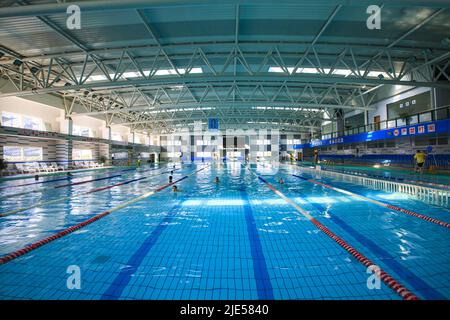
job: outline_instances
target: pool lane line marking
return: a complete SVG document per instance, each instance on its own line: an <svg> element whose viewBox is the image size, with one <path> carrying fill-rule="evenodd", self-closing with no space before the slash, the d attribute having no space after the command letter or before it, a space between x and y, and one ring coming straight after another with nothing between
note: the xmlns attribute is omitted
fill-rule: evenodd
<svg viewBox="0 0 450 320"><path fill-rule="evenodd" d="M358 261L364 265L365 267L374 266L375 264L361 253L351 246L341 238L335 234L329 229L327 227L311 216L309 212L305 210L278 190L264 179L252 171L250 171L264 183L276 194L292 206L300 213L316 226L316 227L323 232L349 253ZM381 280L389 287L392 289L405 300L419 300L419 297L418 297L403 285L379 267L378 275Z"/></svg>
<svg viewBox="0 0 450 320"><path fill-rule="evenodd" d="M10 198L24 195L34 193L43 192L52 190L56 188L60 188L62 186L52 186L54 187L50 187L41 189L39 189L18 193L5 195L0 197L0 200L5 199L10 199ZM145 172L159 170L164 169L162 168L154 168L142 171L143 172ZM120 175L111 176L103 178L106 179L121 176L126 176L130 174L126 174L124 175L120 174ZM102 178L101 178L97 180L96 179L89 181L85 181L87 182L98 181L104 179ZM134 170L135 169L128 169L124 170L118 171L119 172ZM65 186L69 186L73 184L69 184ZM177 170L179 169L174 169Z"/></svg>
<svg viewBox="0 0 450 320"><path fill-rule="evenodd" d="M125 264L126 267L121 269L118 275L114 279L105 292L101 296L100 300L115 300L119 299L125 288L131 280L132 276L140 266L145 258L156 243L163 232L170 224L170 223L176 215L176 211L182 207L180 200L176 205L172 207L169 211L153 230L146 238Z"/></svg>
<svg viewBox="0 0 450 320"><path fill-rule="evenodd" d="M120 177L122 175L120 174L118 175L116 175L99 178L88 180L84 180L82 181L65 184L54 186L52 187L55 188L59 188L71 186L79 185L91 182L104 180L111 179L116 177Z"/></svg>
<svg viewBox="0 0 450 320"><path fill-rule="evenodd" d="M145 177L137 178L120 182L116 184L106 186L93 189L88 191L73 195L59 198L52 200L37 203L33 205L27 207L23 207L13 210L1 213L0 214L0 218L21 212L37 207L44 206L51 204L57 203L62 201L75 198L80 196L89 194L102 191L134 182L147 179L156 176L156 174ZM169 172L164 172L160 174L168 173ZM176 170L178 169L173 169Z"/></svg>
<svg viewBox="0 0 450 320"><path fill-rule="evenodd" d="M58 179L48 180L23 184L15 185L4 187L0 187L0 190L8 189L13 188L27 186L31 185L42 184L60 181L67 180L73 178L81 178L84 176L76 177L70 176L66 176L66 177ZM120 172L124 172L134 170L136 169L134 168L130 169L118 170L112 170L108 173L114 173L115 171ZM59 172L60 174L64 174L66 172ZM88 175L93 174L91 173L86 174ZM32 179L32 177L28 178L26 179ZM67 171L68 174L71 171ZM96 173L92 173L94 174L96 174Z"/></svg>
<svg viewBox="0 0 450 320"><path fill-rule="evenodd" d="M295 191L300 197L320 212L328 212L329 214L330 220L339 226L362 245L376 255L379 260L401 277L407 282L419 293L421 293L424 298L434 300L438 299L442 300L446 298L444 296L407 268L401 265L390 253L368 238L340 218L334 213L321 204L309 201L306 195L299 191Z"/></svg>
<svg viewBox="0 0 450 320"><path fill-rule="evenodd" d="M247 193L243 187L240 191L241 197L244 201L244 213L250 245L254 273L258 296L258 300L273 300L274 298L273 289L267 267L266 260L264 256L262 245L260 240L253 213Z"/></svg>
<svg viewBox="0 0 450 320"><path fill-rule="evenodd" d="M446 228L450 228L450 223L445 222L441 220L433 218L429 216L418 213L411 210L406 209L383 202L354 193L344 189L338 188L328 184L320 182L316 180L307 178L292 174L295 177L326 188L351 196L365 200L377 205L390 209L407 214L414 217L419 218L426 221L434 223L438 225Z"/></svg>
<svg viewBox="0 0 450 320"><path fill-rule="evenodd" d="M64 178L49 180L42 181L38 182L29 183L17 185L15 185L4 187L0 187L0 190L8 189L13 188L27 186L39 184L49 183L54 182L60 181L67 180L73 177L64 177Z"/></svg>
<svg viewBox="0 0 450 320"><path fill-rule="evenodd" d="M110 214L115 211L122 209L134 203L149 197L150 196L171 186L186 179L190 176L199 172L207 168L208 166L202 168L184 176L177 180L162 186L158 188L117 206L94 216L82 222L67 228L53 235L47 237L10 253L4 256L0 257L0 265L7 263L36 249L42 246L80 229Z"/></svg>

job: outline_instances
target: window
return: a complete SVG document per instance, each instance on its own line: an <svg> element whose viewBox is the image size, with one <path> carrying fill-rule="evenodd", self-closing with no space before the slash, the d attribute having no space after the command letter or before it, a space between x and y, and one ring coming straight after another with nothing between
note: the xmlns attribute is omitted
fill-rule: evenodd
<svg viewBox="0 0 450 320"><path fill-rule="evenodd" d="M258 157L271 157L272 154L271 151L258 151L257 154Z"/></svg>
<svg viewBox="0 0 450 320"><path fill-rule="evenodd" d="M3 126L14 127L21 127L21 122L22 124L21 117L21 116L17 114L6 112L2 112L2 124Z"/></svg>
<svg viewBox="0 0 450 320"><path fill-rule="evenodd" d="M74 125L73 128L73 135L87 137L93 137L92 132L90 128L77 126Z"/></svg>
<svg viewBox="0 0 450 320"><path fill-rule="evenodd" d="M255 141L257 142L257 145L270 145L271 143L271 141L266 139L264 140L259 140Z"/></svg>
<svg viewBox="0 0 450 320"><path fill-rule="evenodd" d="M34 130L43 130L42 120L39 118L23 115L7 112L2 112L2 125L5 126L21 128L29 129Z"/></svg>
<svg viewBox="0 0 450 320"><path fill-rule="evenodd" d="M117 141L122 141L122 136L119 134L121 133L113 132L111 134L111 139Z"/></svg>
<svg viewBox="0 0 450 320"><path fill-rule="evenodd" d="M288 145L291 145L300 144L300 139L288 139L287 142Z"/></svg>
<svg viewBox="0 0 450 320"><path fill-rule="evenodd" d="M168 140L167 142L167 146L181 146L181 140Z"/></svg>
<svg viewBox="0 0 450 320"><path fill-rule="evenodd" d="M8 146L4 146L4 156L5 160L10 161L38 161L42 160L42 148L38 147L28 147Z"/></svg>
<svg viewBox="0 0 450 320"><path fill-rule="evenodd" d="M212 156L211 153L212 152L197 152L197 157L203 157L208 158Z"/></svg>
<svg viewBox="0 0 450 320"><path fill-rule="evenodd" d="M73 151L72 156L73 160L92 160L92 150L86 149L73 149Z"/></svg>
<svg viewBox="0 0 450 320"><path fill-rule="evenodd" d="M241 152L235 151L228 151L227 154L228 157L241 157L242 153L241 155Z"/></svg>
<svg viewBox="0 0 450 320"><path fill-rule="evenodd" d="M9 161L21 161L23 160L22 155L22 148L20 147L4 146L4 151L3 149L5 161L6 160Z"/></svg>
<svg viewBox="0 0 450 320"><path fill-rule="evenodd" d="M208 141L204 140L197 140L196 143L197 146L208 145L209 145Z"/></svg>
<svg viewBox="0 0 450 320"><path fill-rule="evenodd" d="M27 129L36 130L42 130L42 120L38 118L27 116L23 116L23 128Z"/></svg>
<svg viewBox="0 0 450 320"><path fill-rule="evenodd" d="M173 158L178 158L180 156L180 152L169 152L168 155L168 157Z"/></svg>

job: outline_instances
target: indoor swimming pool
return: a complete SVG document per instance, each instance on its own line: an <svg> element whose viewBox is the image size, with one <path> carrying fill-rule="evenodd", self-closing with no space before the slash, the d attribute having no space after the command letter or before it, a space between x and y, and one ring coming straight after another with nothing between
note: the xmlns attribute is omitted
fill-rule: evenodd
<svg viewBox="0 0 450 320"><path fill-rule="evenodd" d="M449 208L434 206L411 199L404 195L372 190L305 171L293 165L228 163L197 163L148 165L137 168L116 168L75 174L71 177L57 176L38 181L31 179L0 182L0 299L196 299L200 300L255 299L406 299L450 299ZM70 287L71 270L79 270L79 287ZM374 265L382 274L379 286L372 273ZM174 184L178 187L178 192L171 191ZM168 183L172 174L173 184Z"/></svg>

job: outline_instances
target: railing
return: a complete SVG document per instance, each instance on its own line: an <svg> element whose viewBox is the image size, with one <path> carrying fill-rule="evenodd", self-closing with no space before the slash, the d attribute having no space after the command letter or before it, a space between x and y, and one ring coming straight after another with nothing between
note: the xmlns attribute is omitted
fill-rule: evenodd
<svg viewBox="0 0 450 320"><path fill-rule="evenodd" d="M360 126L353 128L344 130L343 134L344 136L368 132L394 128L404 126L426 122L448 119L450 118L450 106L446 106L435 109L433 109L415 114L405 117L401 117L389 120L384 120L382 121ZM338 132L331 132L333 133L322 134L320 139L324 139L337 138L343 135Z"/></svg>
<svg viewBox="0 0 450 320"><path fill-rule="evenodd" d="M448 207L450 203L450 191L448 190L437 189L428 187L419 186L411 184L395 182L359 176L336 172L315 169L307 167L301 167L302 170L316 173L320 172L321 175L327 176L341 180L345 182L354 183L375 190L380 190L391 193L396 192L406 194L411 197L424 202L441 206Z"/></svg>

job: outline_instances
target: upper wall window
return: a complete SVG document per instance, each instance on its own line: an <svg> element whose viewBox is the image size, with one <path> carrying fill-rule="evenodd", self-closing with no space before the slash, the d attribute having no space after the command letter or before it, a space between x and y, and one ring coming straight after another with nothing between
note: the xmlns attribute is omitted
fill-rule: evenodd
<svg viewBox="0 0 450 320"><path fill-rule="evenodd" d="M92 154L92 150L86 149L73 149L72 156L74 161L75 160L92 160L93 158Z"/></svg>
<svg viewBox="0 0 450 320"><path fill-rule="evenodd" d="M114 132L112 132L111 135L111 139L117 141L122 141L122 137L120 133Z"/></svg>
<svg viewBox="0 0 450 320"><path fill-rule="evenodd" d="M17 114L13 113L6 112L2 112L2 124L3 126L16 127L21 127L22 123L21 116Z"/></svg>
<svg viewBox="0 0 450 320"><path fill-rule="evenodd" d="M23 115L7 112L2 112L2 125L5 126L22 128L34 130L43 130L42 119L25 115Z"/></svg>
<svg viewBox="0 0 450 320"><path fill-rule="evenodd" d="M10 161L38 161L42 160L42 148L40 147L29 147L9 146L4 146L3 149L4 156L5 160Z"/></svg>
<svg viewBox="0 0 450 320"><path fill-rule="evenodd" d="M42 120L38 118L27 116L23 116L23 128L27 129L36 130L42 130Z"/></svg>
<svg viewBox="0 0 450 320"><path fill-rule="evenodd" d="M73 131L73 135L87 137L91 137L93 136L92 131L90 128L77 126L74 125L73 128L72 133Z"/></svg>

